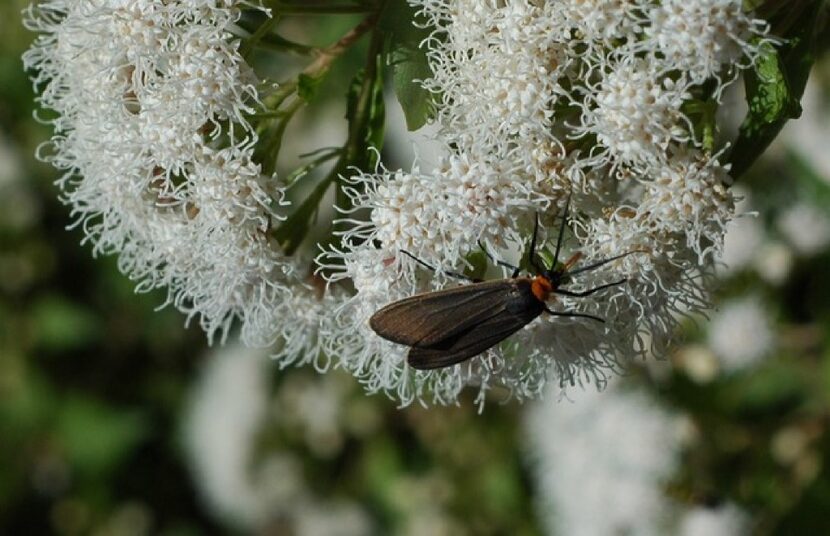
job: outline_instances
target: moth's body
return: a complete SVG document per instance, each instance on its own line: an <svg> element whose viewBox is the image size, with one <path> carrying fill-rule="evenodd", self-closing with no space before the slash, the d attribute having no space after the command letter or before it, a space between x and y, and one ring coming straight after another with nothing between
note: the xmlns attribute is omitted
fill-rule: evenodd
<svg viewBox="0 0 830 536"><path fill-rule="evenodd" d="M378 311L370 318L370 326L380 336L390 341L410 347L407 362L415 369L432 369L450 366L475 356L496 345L532 321L544 312L557 316L589 318L603 323L602 318L579 312L550 310L547 303L553 293L582 298L611 286L622 284L625 280L605 284L586 291L575 292L560 288L570 281L571 276L603 265L628 254L620 255L571 271L582 255L578 251L562 264L557 261L562 241L562 231L567 213L566 205L553 262L549 269L538 265L534 254L538 222L538 218L531 243L528 262L539 271L534 277L518 277L520 269L515 266L512 278L474 283L458 287L420 294L391 303ZM402 252L429 268L433 268L406 252ZM459 277L463 275L448 273ZM509 265L496 261L503 266Z"/></svg>
<svg viewBox="0 0 830 536"><path fill-rule="evenodd" d="M375 332L388 340L411 347L408 358L410 365L416 368L439 368L456 363L477 355L520 329L545 311L550 282L541 275L535 278L523 277L482 282L413 296L387 305L371 317L370 325Z"/></svg>

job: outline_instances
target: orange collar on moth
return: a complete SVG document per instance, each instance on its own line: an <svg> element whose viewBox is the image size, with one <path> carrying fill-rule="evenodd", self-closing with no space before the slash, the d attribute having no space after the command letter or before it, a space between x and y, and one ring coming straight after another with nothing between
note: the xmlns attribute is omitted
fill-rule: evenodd
<svg viewBox="0 0 830 536"><path fill-rule="evenodd" d="M549 279L542 275L537 275L532 281L531 286L531 290L534 296L541 302L546 302L553 289L553 287Z"/></svg>

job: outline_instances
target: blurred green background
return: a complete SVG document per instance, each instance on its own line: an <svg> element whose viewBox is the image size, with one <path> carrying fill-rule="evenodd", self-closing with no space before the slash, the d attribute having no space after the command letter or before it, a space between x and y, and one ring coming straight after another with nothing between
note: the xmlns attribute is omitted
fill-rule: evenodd
<svg viewBox="0 0 830 536"><path fill-rule="evenodd" d="M543 475L525 416L529 407L492 401L481 416L469 398L452 408L399 408L381 396L366 396L351 378L336 372L321 376L310 370L277 370L264 354L232 347L209 350L199 329L183 327L184 318L172 309L155 310L163 294L134 294L132 283L117 272L113 258L93 259L57 198L56 171L33 158L37 145L50 137L50 128L33 120L34 96L19 57L33 37L18 24L24 0L0 3L0 534L419 534L555 534L548 517L557 515L539 482L557 475ZM647 392L651 401L684 418L687 430L675 472L654 485L673 502L685 508L734 504L746 514L746 531L757 534L830 534L830 294L830 101L830 71L826 64L814 73L803 115L740 184L749 209L760 216L738 220L726 254L733 267L722 271L718 310L710 321L688 326L672 356L664 364L639 366L623 379L627 388ZM398 133L387 140L390 159L404 137ZM569 405L552 394L545 405ZM598 457L613 445L596 445Z"/></svg>

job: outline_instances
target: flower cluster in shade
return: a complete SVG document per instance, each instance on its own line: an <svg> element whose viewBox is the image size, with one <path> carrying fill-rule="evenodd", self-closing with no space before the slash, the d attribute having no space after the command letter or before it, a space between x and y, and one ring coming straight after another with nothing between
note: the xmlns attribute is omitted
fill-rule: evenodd
<svg viewBox="0 0 830 536"><path fill-rule="evenodd" d="M351 280L357 292L338 307L322 337L323 347L372 391L381 391L403 402L454 403L465 386L478 388L479 402L491 388L520 399L540 396L549 381L562 388L583 382L601 385L630 360L664 352L679 321L708 307L707 288L714 261L723 247L725 225L736 215L728 166L719 160L724 149L703 142L701 110L716 107L725 88L758 57L762 44L771 41L766 23L743 10L740 0L586 1L533 2L529 1L410 0L433 31L424 44L433 75L421 83L437 97L435 125L446 152L434 169L378 170L351 177L351 205L372 214L367 221L345 216L350 226L341 243L317 259L334 281ZM436 371L416 371L406 365L407 348L381 339L372 332L367 321L380 307L404 297L461 283L446 274L465 270L484 245L491 255L517 264L526 250L536 213L540 216L548 244L555 236L567 197L571 197L565 253L583 252L586 263L630 252L636 252L577 278L569 289L581 290L625 278L627 283L582 299L557 296L551 307L601 316L606 322L543 315L498 346L467 362ZM490 278L508 274L490 263ZM403 251L438 269L432 272Z"/></svg>
<svg viewBox="0 0 830 536"><path fill-rule="evenodd" d="M254 346L281 345L284 359L315 355L317 316L286 314L299 300L315 294L303 281L303 274L268 236L284 194L272 177L264 176L252 155L258 139L248 119L258 105L258 80L239 53L239 41L229 32L239 17L243 2L235 0L186 0L166 2L147 0L46 0L26 10L25 23L40 35L24 57L25 66L32 71L41 104L54 111L54 137L41 148L41 156L65 172L59 182L64 201L71 207L74 224L82 229L95 254L116 254L119 268L137 283L137 290L166 289L169 302L199 323L209 337L224 339L230 327L238 321L244 343Z"/></svg>

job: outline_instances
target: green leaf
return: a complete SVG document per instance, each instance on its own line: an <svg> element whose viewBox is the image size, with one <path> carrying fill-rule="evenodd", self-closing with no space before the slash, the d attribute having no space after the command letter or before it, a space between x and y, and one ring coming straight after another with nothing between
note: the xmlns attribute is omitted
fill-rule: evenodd
<svg viewBox="0 0 830 536"><path fill-rule="evenodd" d="M465 270L465 275L473 279L483 279L487 271L489 264L489 260L484 251L478 249L468 254L466 260L473 266Z"/></svg>
<svg viewBox="0 0 830 536"><path fill-rule="evenodd" d="M813 168L811 164L796 152L792 150L787 150L787 165L791 169L793 177L798 181L799 195L802 199L808 199L817 208L826 212L830 213L830 186L824 177Z"/></svg>
<svg viewBox="0 0 830 536"><path fill-rule="evenodd" d="M799 117L801 113L800 100L805 88L808 76L815 59L814 48L818 24L821 1L815 1L808 9L804 9L799 18L784 36L787 40L783 45L776 47L766 42L762 47L762 54L756 62L755 68L745 74L746 93L749 110L741 126L729 157L732 176L736 178L741 176L767 148L789 119Z"/></svg>
<svg viewBox="0 0 830 536"><path fill-rule="evenodd" d="M99 328L100 321L94 314L87 309L62 297L52 295L41 298L34 304L31 315L36 343L43 348L56 351L81 347L93 341L102 334Z"/></svg>
<svg viewBox="0 0 830 536"><path fill-rule="evenodd" d="M782 412L799 406L808 392L805 383L805 378L796 370L789 366L785 362L776 360L769 360L763 366L727 380L720 391L718 400L723 410L748 418L760 415L773 409Z"/></svg>
<svg viewBox="0 0 830 536"><path fill-rule="evenodd" d="M66 452L72 466L83 473L91 476L106 474L116 467L146 435L148 431L147 420L137 411L120 411L112 408L100 401L79 395L70 395L60 406L56 420L57 424L56 431Z"/></svg>
<svg viewBox="0 0 830 536"><path fill-rule="evenodd" d="M432 76L425 50L420 45L429 35L429 31L416 25L417 20L415 8L409 5L406 0L389 0L378 22L378 26L388 40L390 62L395 93L404 113L408 130L413 131L422 127L434 114L434 105L433 94L422 87L418 81Z"/></svg>

